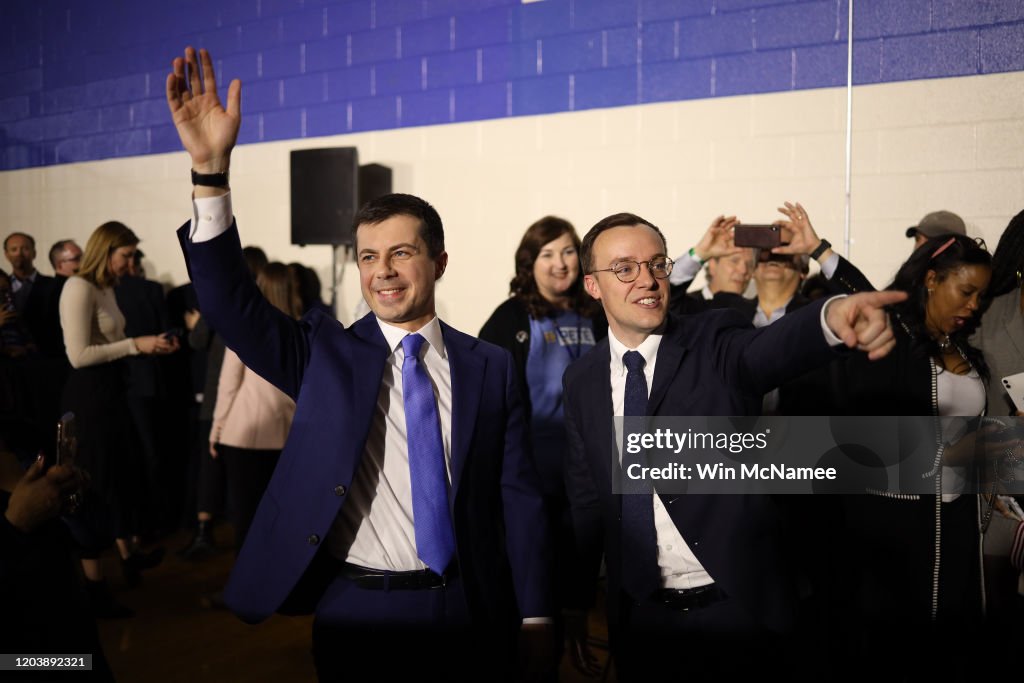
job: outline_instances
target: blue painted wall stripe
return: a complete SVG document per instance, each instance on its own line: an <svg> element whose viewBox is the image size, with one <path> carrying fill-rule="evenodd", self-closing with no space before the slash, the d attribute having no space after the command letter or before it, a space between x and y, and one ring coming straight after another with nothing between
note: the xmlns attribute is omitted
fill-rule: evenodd
<svg viewBox="0 0 1024 683"><path fill-rule="evenodd" d="M242 78L245 121L239 138L244 143L665 101L836 86L846 83L847 0L546 0L525 4L515 0L219 0L146 3L7 0L0 5L0 73L6 86L0 100L0 170L178 150L162 98L169 62L187 43L211 49L220 79ZM857 0L854 10L855 83L862 84L1024 70L1024 4L1018 0Z"/></svg>

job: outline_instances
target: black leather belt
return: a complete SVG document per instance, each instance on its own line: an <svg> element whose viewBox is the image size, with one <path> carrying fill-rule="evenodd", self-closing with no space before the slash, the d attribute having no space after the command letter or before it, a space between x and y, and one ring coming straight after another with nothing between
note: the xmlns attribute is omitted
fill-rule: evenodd
<svg viewBox="0 0 1024 683"><path fill-rule="evenodd" d="M373 590L418 590L440 588L457 575L457 571L454 565L442 576L429 569L410 571L393 571L374 569L348 563L343 563L338 573L342 577L351 581L361 588Z"/></svg>
<svg viewBox="0 0 1024 683"><path fill-rule="evenodd" d="M655 601L664 604L666 608L675 611L686 611L707 606L723 600L725 596L718 588L716 584L710 584L705 586L687 589L661 589L655 592L652 597Z"/></svg>

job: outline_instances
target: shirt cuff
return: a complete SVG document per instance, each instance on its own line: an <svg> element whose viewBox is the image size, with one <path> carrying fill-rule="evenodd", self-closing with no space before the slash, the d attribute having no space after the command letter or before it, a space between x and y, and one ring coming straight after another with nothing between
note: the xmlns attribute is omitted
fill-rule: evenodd
<svg viewBox="0 0 1024 683"><path fill-rule="evenodd" d="M700 271L702 264L695 256L688 252L678 258L674 263L673 269L669 277L670 284L675 285L679 285L693 280Z"/></svg>
<svg viewBox="0 0 1024 683"><path fill-rule="evenodd" d="M839 263L839 256L837 253L833 252L825 262L820 264L820 270L828 280L831 280L834 275Z"/></svg>
<svg viewBox="0 0 1024 683"><path fill-rule="evenodd" d="M832 302L838 299L845 298L846 294L830 297L820 311L820 323L825 339L829 346L833 347L842 345L842 340L834 334L834 333L828 326L826 322L826 313Z"/></svg>
<svg viewBox="0 0 1024 683"><path fill-rule="evenodd" d="M552 624L554 620L550 617L530 617L526 618L523 618L522 623L523 625L532 624Z"/></svg>
<svg viewBox="0 0 1024 683"><path fill-rule="evenodd" d="M195 243L203 242L211 240L223 233L231 226L232 218L231 192L219 196L193 199L193 215L189 231L190 240Z"/></svg>

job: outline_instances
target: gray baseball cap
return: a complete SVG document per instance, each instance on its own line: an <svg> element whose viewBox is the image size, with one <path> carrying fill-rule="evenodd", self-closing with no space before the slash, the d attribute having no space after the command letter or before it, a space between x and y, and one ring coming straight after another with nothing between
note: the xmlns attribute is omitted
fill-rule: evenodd
<svg viewBox="0 0 1024 683"><path fill-rule="evenodd" d="M931 238L946 234L953 234L966 235L966 226L962 218L956 214L945 210L940 210L925 215L918 224L907 228L906 235L909 239L919 233L927 238Z"/></svg>

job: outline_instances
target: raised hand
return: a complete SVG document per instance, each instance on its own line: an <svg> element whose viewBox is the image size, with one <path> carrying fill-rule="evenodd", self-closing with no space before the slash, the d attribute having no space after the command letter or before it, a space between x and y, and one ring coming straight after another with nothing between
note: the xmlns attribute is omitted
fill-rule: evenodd
<svg viewBox="0 0 1024 683"><path fill-rule="evenodd" d="M789 244L771 249L773 253L778 254L798 255L809 254L815 250L821 242L812 225L806 211L799 202L794 204L787 201L777 210L790 220L779 221L778 224L782 225L789 240ZM827 251L819 257L820 262L829 255L831 251Z"/></svg>
<svg viewBox="0 0 1024 683"><path fill-rule="evenodd" d="M185 149L191 156L194 170L200 173L217 173L227 171L230 164L230 154L236 142L241 120L241 82L236 79L230 82L227 97L227 110L223 107L219 98L213 65L209 53L204 49L199 51L199 63L195 48L187 47L184 56L175 58L172 64L173 71L167 76L166 91L168 105L177 131Z"/></svg>
<svg viewBox="0 0 1024 683"><path fill-rule="evenodd" d="M705 261L711 258L730 256L743 250L735 246L733 240L733 227L739 223L736 216L728 216L720 215L714 219L700 240L694 248L694 252L700 260Z"/></svg>
<svg viewBox="0 0 1024 683"><path fill-rule="evenodd" d="M825 316L826 323L831 331L848 347L867 352L870 360L877 360L888 354L895 345L896 341L892 331L888 314L883 307L905 300L908 295L903 291L880 291L860 293L830 301L827 305Z"/></svg>

